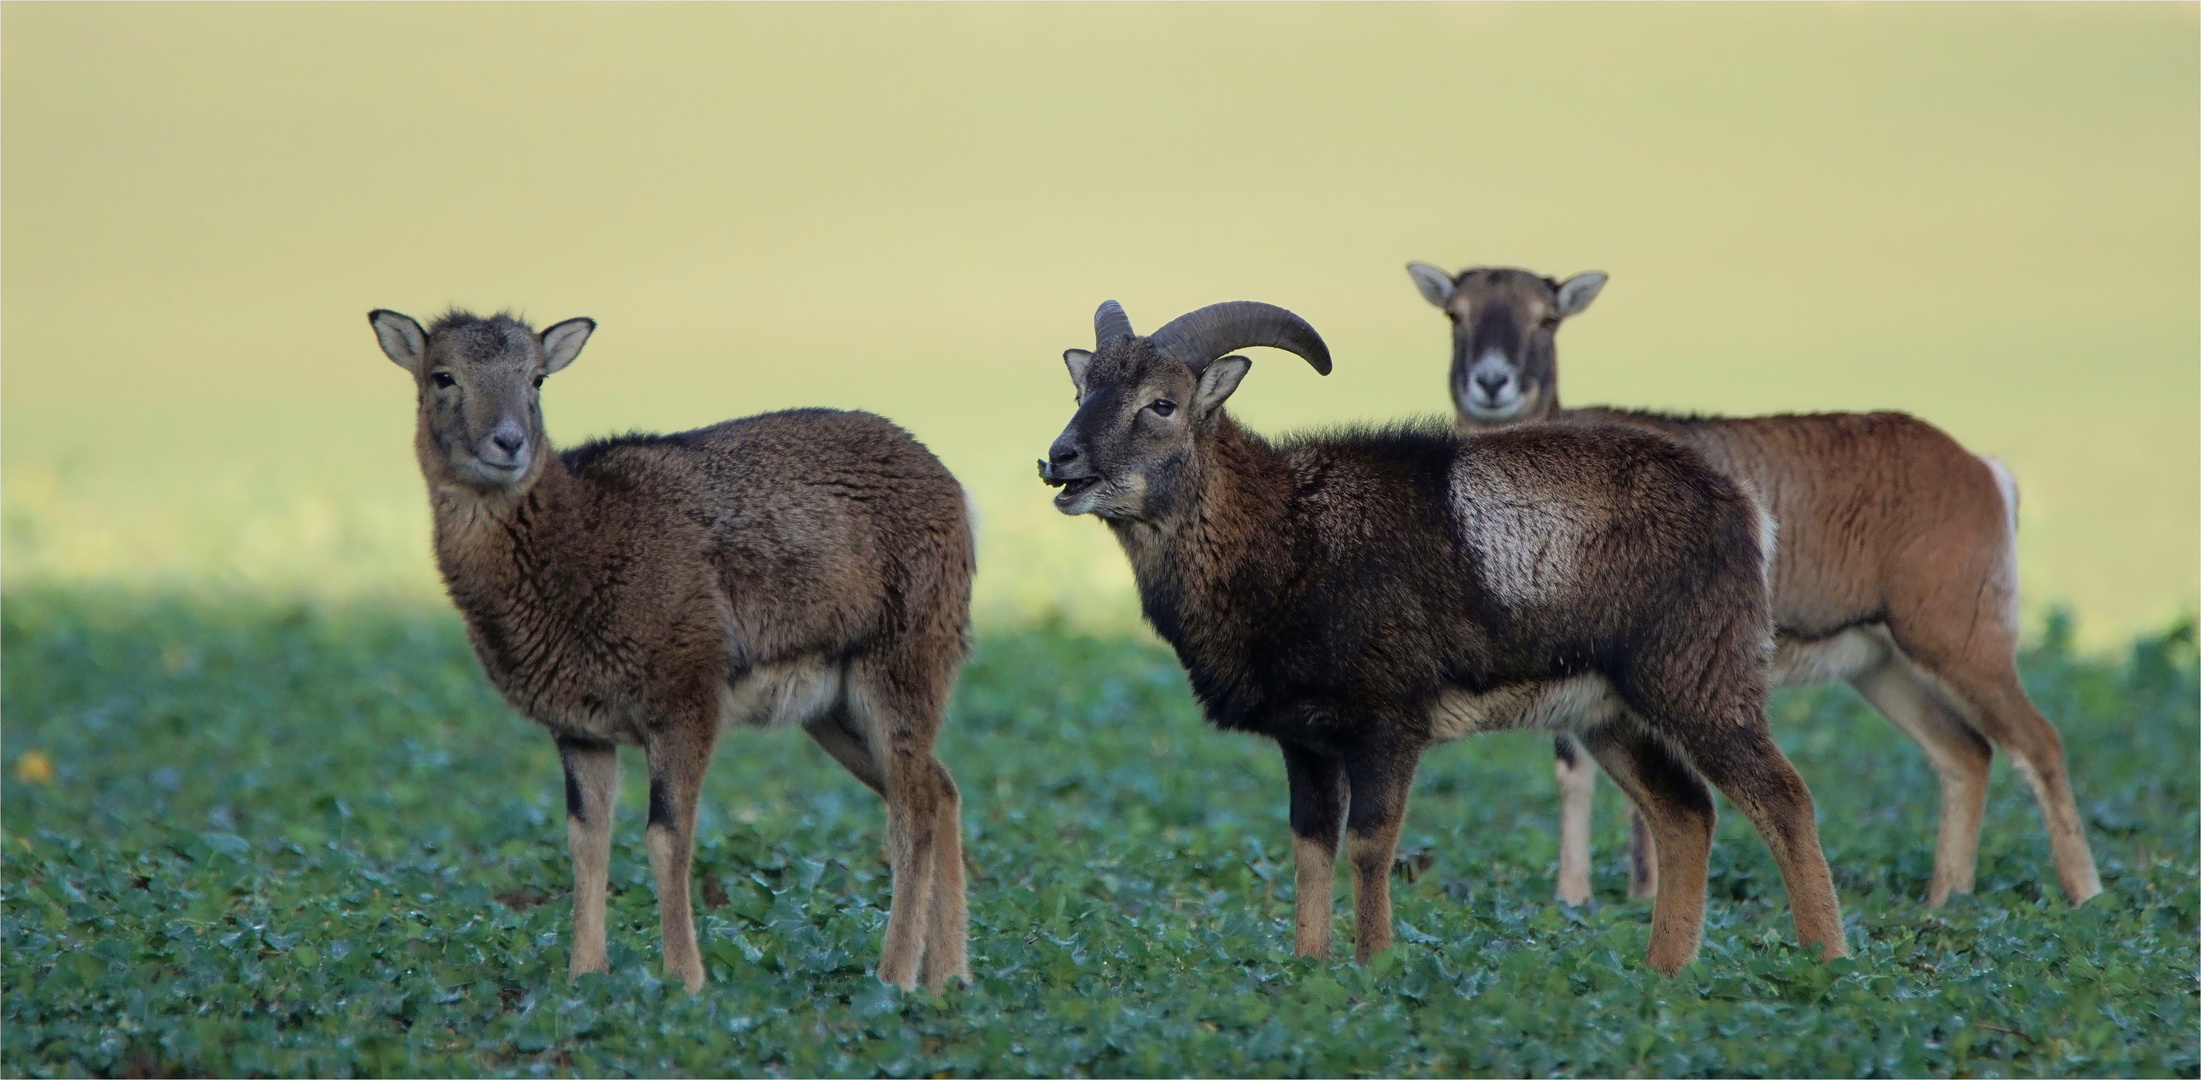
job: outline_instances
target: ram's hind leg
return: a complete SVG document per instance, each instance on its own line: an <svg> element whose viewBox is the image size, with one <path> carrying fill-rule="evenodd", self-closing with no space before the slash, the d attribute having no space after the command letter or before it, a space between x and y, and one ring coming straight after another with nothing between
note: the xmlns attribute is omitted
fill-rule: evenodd
<svg viewBox="0 0 2201 1080"><path fill-rule="evenodd" d="M611 831L619 784L619 762L614 745L560 737L557 746L564 772L570 849L574 875L571 948L569 978L582 974L608 972L606 933L606 902Z"/></svg>
<svg viewBox="0 0 2201 1080"><path fill-rule="evenodd" d="M1655 838L1655 855L1659 862L1648 963L1669 976L1693 960L1698 950L1704 912L1709 850L1716 817L1709 791L1695 773L1631 719L1616 720L1581 736L1590 753L1622 789Z"/></svg>
<svg viewBox="0 0 2201 1080"><path fill-rule="evenodd" d="M1819 945L1824 959L1847 955L1838 903L1817 831L1812 796L1801 778L1770 737L1761 711L1753 718L1677 725L1676 735L1694 765L1749 818L1774 855L1786 885L1800 940L1806 945Z"/></svg>

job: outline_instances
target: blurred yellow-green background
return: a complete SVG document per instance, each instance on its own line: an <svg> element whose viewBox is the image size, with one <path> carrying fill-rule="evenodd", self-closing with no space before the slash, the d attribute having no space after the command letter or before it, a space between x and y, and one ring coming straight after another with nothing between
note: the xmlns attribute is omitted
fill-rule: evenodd
<svg viewBox="0 0 2201 1080"><path fill-rule="evenodd" d="M1233 407L1267 429L1445 410L1446 327L1402 271L1408 259L1612 273L1598 305L1560 334L1566 399L1721 412L1907 408L2012 465L2023 487L2021 559L2030 605L2073 604L2085 639L2104 644L2194 609L2200 559L2201 23L2194 5L271 5L9 4L0 8L0 569L9 588L60 584L433 600L425 505L410 453L411 385L376 351L364 311L511 307L543 322L586 313L602 325L580 362L545 388L553 438L678 428L797 403L877 409L916 431L976 491L983 513L979 611L991 626L1050 612L1101 625L1135 620L1127 571L1100 525L1054 516L1031 467L1071 406L1059 350L1089 342L1092 307L1115 296L1143 330L1208 301L1251 297L1291 306L1324 331L1339 361L1329 380L1269 353Z"/></svg>

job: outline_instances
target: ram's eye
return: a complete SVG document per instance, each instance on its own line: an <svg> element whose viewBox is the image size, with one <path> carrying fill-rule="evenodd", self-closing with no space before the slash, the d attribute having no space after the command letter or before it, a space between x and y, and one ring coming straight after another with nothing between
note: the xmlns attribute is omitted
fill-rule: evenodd
<svg viewBox="0 0 2201 1080"><path fill-rule="evenodd" d="M1148 406L1157 416L1166 418L1173 414L1176 408L1175 403L1167 399L1158 399Z"/></svg>
<svg viewBox="0 0 2201 1080"><path fill-rule="evenodd" d="M541 374L537 374L532 381L535 388L539 389L545 381L546 375Z"/></svg>
<svg viewBox="0 0 2201 1080"><path fill-rule="evenodd" d="M1561 319L1555 315L1543 317L1541 324L1542 328L1547 330L1554 329L1560 324Z"/></svg>
<svg viewBox="0 0 2201 1080"><path fill-rule="evenodd" d="M457 385L455 378L450 373L443 371L437 371L432 374L431 379L435 386L439 388L450 388Z"/></svg>

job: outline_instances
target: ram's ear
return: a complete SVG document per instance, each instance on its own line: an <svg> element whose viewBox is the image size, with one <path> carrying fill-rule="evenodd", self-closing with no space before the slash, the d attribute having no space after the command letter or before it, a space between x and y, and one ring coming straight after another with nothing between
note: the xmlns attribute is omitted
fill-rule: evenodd
<svg viewBox="0 0 2201 1080"><path fill-rule="evenodd" d="M422 369L426 350L425 334L417 321L401 313L385 309L377 309L367 313L382 350L391 361L417 376Z"/></svg>
<svg viewBox="0 0 2201 1080"><path fill-rule="evenodd" d="M1228 355L1212 361L1200 374L1196 394L1196 404L1199 415L1205 417L1220 407L1235 390L1250 369L1251 359L1241 355Z"/></svg>
<svg viewBox="0 0 2201 1080"><path fill-rule="evenodd" d="M1569 278L1557 288L1557 309L1562 318L1571 317L1587 310L1607 281L1607 274L1593 271L1579 274Z"/></svg>
<svg viewBox="0 0 2201 1080"><path fill-rule="evenodd" d="M1064 361L1074 385L1077 399L1081 402L1086 393L1087 375L1096 354L1089 351L1073 348L1065 351L1063 355Z"/></svg>
<svg viewBox="0 0 2201 1080"><path fill-rule="evenodd" d="M1429 303L1441 309L1446 308L1456 288L1452 275L1433 265L1421 262L1410 262L1407 268L1421 293Z"/></svg>
<svg viewBox="0 0 2201 1080"><path fill-rule="evenodd" d="M544 330L541 335L541 342L547 356L546 373L557 373L576 359L596 326L593 319L583 317L563 321Z"/></svg>

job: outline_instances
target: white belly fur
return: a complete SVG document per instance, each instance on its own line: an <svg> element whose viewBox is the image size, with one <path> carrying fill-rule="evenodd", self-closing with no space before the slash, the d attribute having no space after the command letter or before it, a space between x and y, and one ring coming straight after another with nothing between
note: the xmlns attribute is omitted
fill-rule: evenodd
<svg viewBox="0 0 2201 1080"><path fill-rule="evenodd" d="M1432 731L1439 739L1455 739L1482 732L1521 729L1576 730L1596 726L1620 715L1621 701L1603 676L1588 674L1560 680L1517 684L1482 693L1448 690L1441 694L1432 712Z"/></svg>
<svg viewBox="0 0 2201 1080"><path fill-rule="evenodd" d="M842 700L846 673L844 665L819 659L805 659L756 667L721 693L721 724L727 726L781 727L803 725L838 705Z"/></svg>
<svg viewBox="0 0 2201 1080"><path fill-rule="evenodd" d="M1807 685L1848 679L1878 666L1899 652L1883 624L1873 624L1848 629L1828 637L1807 642L1784 636L1776 638L1777 649L1771 673L1771 685L1775 687Z"/></svg>
<svg viewBox="0 0 2201 1080"><path fill-rule="evenodd" d="M1529 729L1575 732L1613 720L1624 709L1621 700L1603 676L1588 674L1561 680L1517 684L1478 694L1460 690L1445 690L1432 711L1432 731L1439 739L1451 740L1482 732ZM1856 627L1809 642L1780 637L1771 673L1771 686L1795 686L1845 680L1877 667L1899 652L1883 624Z"/></svg>

